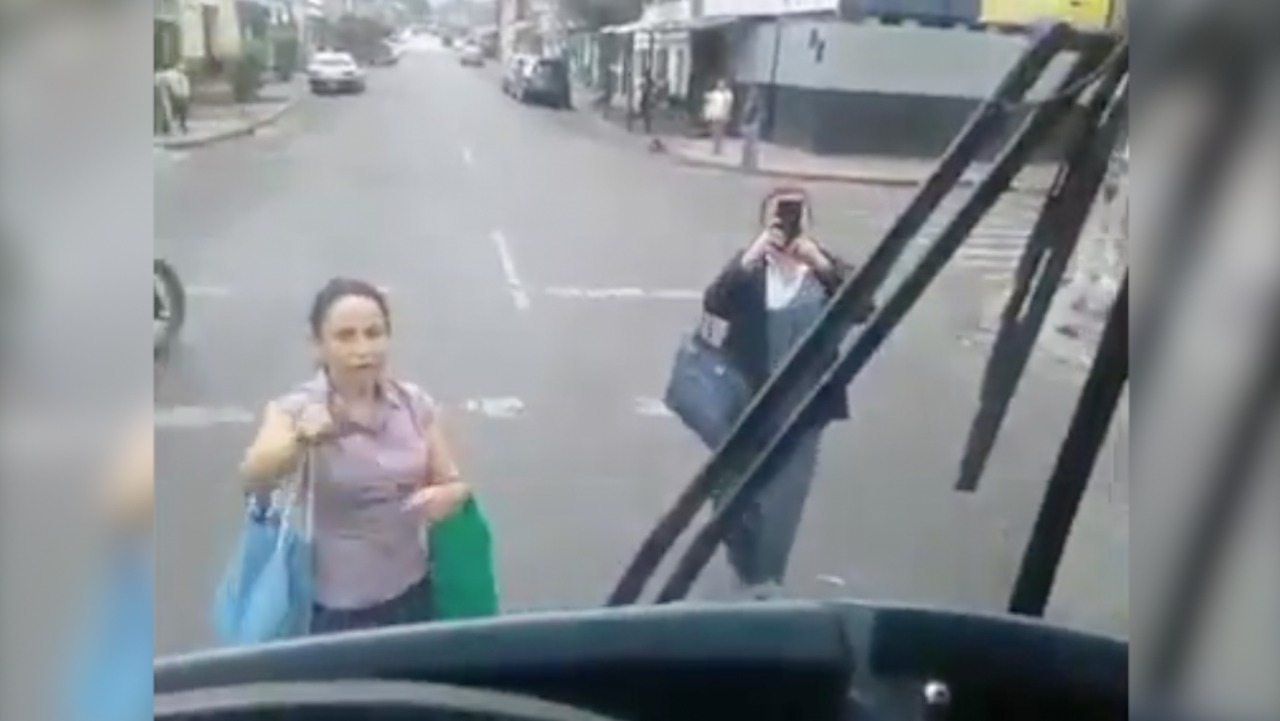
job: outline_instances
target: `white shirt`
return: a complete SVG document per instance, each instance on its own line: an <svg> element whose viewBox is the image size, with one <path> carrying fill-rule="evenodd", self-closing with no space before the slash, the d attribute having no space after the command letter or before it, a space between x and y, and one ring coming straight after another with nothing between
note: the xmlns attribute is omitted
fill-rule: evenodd
<svg viewBox="0 0 1280 721"><path fill-rule="evenodd" d="M766 259L765 273L766 277L766 309L771 310L777 310L786 307L795 299L807 277L809 270L808 266L800 262L781 260L770 257Z"/></svg>
<svg viewBox="0 0 1280 721"><path fill-rule="evenodd" d="M713 89L707 93L704 111L704 119L709 122L727 122L731 116L733 101L733 91L727 89Z"/></svg>
<svg viewBox="0 0 1280 721"><path fill-rule="evenodd" d="M158 77L166 88L171 92L174 97L185 99L189 98L191 92L189 80L184 72L174 68L169 68L158 73Z"/></svg>

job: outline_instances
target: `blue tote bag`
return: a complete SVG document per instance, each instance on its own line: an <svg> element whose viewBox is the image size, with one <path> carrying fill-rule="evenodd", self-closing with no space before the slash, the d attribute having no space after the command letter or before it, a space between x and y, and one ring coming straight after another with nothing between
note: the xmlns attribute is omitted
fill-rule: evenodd
<svg viewBox="0 0 1280 721"><path fill-rule="evenodd" d="M62 698L64 718L68 721L135 721L151 717L153 701L154 613L154 578L151 555L142 544L130 544L120 548L107 565L96 595L92 599L91 616L72 661L67 687Z"/></svg>
<svg viewBox="0 0 1280 721"><path fill-rule="evenodd" d="M314 593L314 565L311 533L314 510L311 473L312 458L303 460L300 478L268 499L256 496L249 499L245 520L238 546L229 561L216 592L214 606L214 630L221 643L231 646L251 645L306 635L309 629Z"/></svg>
<svg viewBox="0 0 1280 721"><path fill-rule="evenodd" d="M677 351L664 399L668 408L711 449L717 448L727 437L752 399L753 393L751 387L720 346L711 341L708 320L705 316L698 329L683 338Z"/></svg>

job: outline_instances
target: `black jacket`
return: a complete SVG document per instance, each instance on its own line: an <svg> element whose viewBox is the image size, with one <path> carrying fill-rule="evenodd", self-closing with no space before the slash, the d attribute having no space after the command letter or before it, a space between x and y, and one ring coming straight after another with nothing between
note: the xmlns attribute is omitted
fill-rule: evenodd
<svg viewBox="0 0 1280 721"><path fill-rule="evenodd" d="M744 267L742 263L743 252L738 252L704 292L703 304L705 312L728 323L722 346L732 363L744 376L757 393L770 376L766 312L766 282L765 263L761 260ZM822 409L819 416L821 423L849 418L849 406L844 389L829 387L823 390ZM829 254L831 271L814 275L830 297L855 270L851 265ZM870 308L863 318L870 315Z"/></svg>

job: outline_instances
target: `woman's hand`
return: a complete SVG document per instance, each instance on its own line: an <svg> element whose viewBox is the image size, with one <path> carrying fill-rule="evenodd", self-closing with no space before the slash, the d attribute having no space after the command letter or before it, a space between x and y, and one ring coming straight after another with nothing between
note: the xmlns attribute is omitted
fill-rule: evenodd
<svg viewBox="0 0 1280 721"><path fill-rule="evenodd" d="M784 252L785 239L781 231L774 227L770 227L765 229L747 249L742 256L742 265L748 266L774 253Z"/></svg>
<svg viewBox="0 0 1280 721"><path fill-rule="evenodd" d="M829 272L832 268L831 259L818 243L808 236L801 236L791 243L788 249L789 254L818 272Z"/></svg>
<svg viewBox="0 0 1280 721"><path fill-rule="evenodd" d="M327 406L317 403L309 405L302 410L294 424L294 428L297 439L308 444L314 444L327 439L333 435L335 427L335 422Z"/></svg>
<svg viewBox="0 0 1280 721"><path fill-rule="evenodd" d="M429 485L415 492L404 504L405 510L417 513L424 522L431 523L442 521L455 513L462 505L469 495L469 490L464 483L458 481L437 485Z"/></svg>
<svg viewBox="0 0 1280 721"><path fill-rule="evenodd" d="M137 530L150 526L153 520L154 500L154 430L151 419L150 415L137 424L126 439L124 446L116 457L108 478L108 511L113 521L125 528Z"/></svg>

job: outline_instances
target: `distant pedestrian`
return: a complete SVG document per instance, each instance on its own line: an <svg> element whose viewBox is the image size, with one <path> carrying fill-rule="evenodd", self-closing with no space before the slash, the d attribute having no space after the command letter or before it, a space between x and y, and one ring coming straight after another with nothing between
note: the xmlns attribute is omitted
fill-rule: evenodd
<svg viewBox="0 0 1280 721"><path fill-rule="evenodd" d="M738 252L704 292L704 312L724 322L723 352L753 391L758 392L823 313L830 296L853 274L853 267L819 245L811 236L812 213L808 196L800 189L782 188L768 194L761 205L761 231L745 250ZM818 411L788 458L725 540L728 559L742 587L756 597L772 596L782 585L817 465L820 439L828 423L850 417L845 388L831 387L824 389Z"/></svg>
<svg viewBox="0 0 1280 721"><path fill-rule="evenodd" d="M726 131L732 115L734 100L734 95L728 84L724 79L720 79L712 89L706 93L703 110L703 119L707 123L712 139L712 153L720 156L723 152L723 143Z"/></svg>
<svg viewBox="0 0 1280 721"><path fill-rule="evenodd" d="M641 113L644 131L647 135L652 132L652 126L653 112L656 102L656 88L653 76L647 69L642 77L640 99Z"/></svg>
<svg viewBox="0 0 1280 721"><path fill-rule="evenodd" d="M174 120L181 133L187 133L191 99L191 88L189 79L185 72L180 65L174 65L160 72L159 77L163 89L167 96Z"/></svg>
<svg viewBox="0 0 1280 721"><path fill-rule="evenodd" d="M320 368L314 377L267 405L260 429L246 453L241 469L249 490L259 492L275 488L297 470L307 452L315 461L310 475L314 523L311 534L314 550L315 600L310 632L323 633L426 621L435 618L433 583L423 529L453 516L465 506L471 491L461 480L434 401L421 388L390 376L387 366L392 321L384 294L373 285L357 280L335 279L318 291L308 320Z"/></svg>

